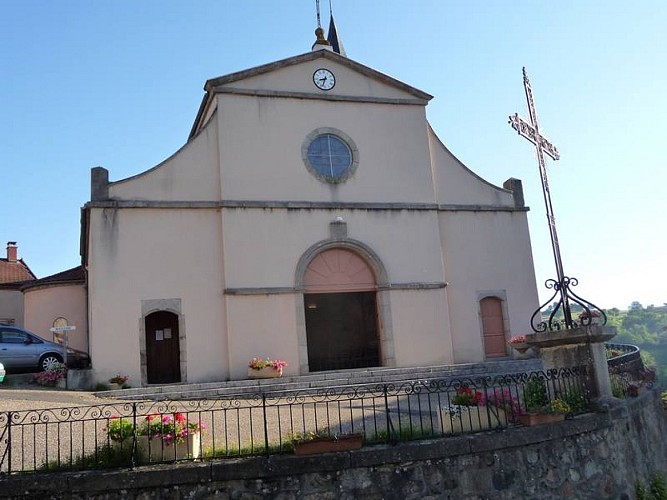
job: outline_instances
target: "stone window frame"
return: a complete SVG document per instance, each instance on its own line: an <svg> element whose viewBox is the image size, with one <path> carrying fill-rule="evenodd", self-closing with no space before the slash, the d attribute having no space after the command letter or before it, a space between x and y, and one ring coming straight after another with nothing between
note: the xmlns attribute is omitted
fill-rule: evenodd
<svg viewBox="0 0 667 500"><path fill-rule="evenodd" d="M310 132L305 138L301 147L301 153L302 159L308 171L320 181L330 184L339 184L344 182L348 179L353 176L356 171L359 164L359 151L357 146L352 138L341 130L331 127L320 127ZM336 178L332 178L321 174L317 170L311 163L308 157L308 150L311 143L319 136L328 134L335 136L344 142L350 150L352 157L351 165L344 174Z"/></svg>
<svg viewBox="0 0 667 500"><path fill-rule="evenodd" d="M180 366L181 380L180 384L187 384L187 362L186 339L185 318L181 311L181 298L175 298L171 299L153 299L141 301L141 312L142 316L139 319L140 368L141 376L141 387L148 386L147 379L146 329L145 328L146 317L155 312L166 311L177 315L178 319L179 335Z"/></svg>

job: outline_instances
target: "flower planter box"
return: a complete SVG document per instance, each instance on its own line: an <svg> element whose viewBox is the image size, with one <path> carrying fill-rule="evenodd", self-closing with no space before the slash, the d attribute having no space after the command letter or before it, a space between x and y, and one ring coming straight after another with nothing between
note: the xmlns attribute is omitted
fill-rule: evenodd
<svg viewBox="0 0 667 500"><path fill-rule="evenodd" d="M110 383L112 382L108 383L109 390L113 390L113 391L122 389L122 384L114 383Z"/></svg>
<svg viewBox="0 0 667 500"><path fill-rule="evenodd" d="M248 378L253 379L278 378L282 376L282 370L277 370L272 367L265 367L258 370L252 368L248 368Z"/></svg>
<svg viewBox="0 0 667 500"><path fill-rule="evenodd" d="M524 354L531 347L525 342L517 342L509 344L512 348L518 351L519 353Z"/></svg>
<svg viewBox="0 0 667 500"><path fill-rule="evenodd" d="M188 459L196 459L200 457L201 451L201 444L200 433L192 433L183 442L169 443L158 437L154 437L150 439L146 436L137 436L137 448L139 456L142 462L161 462ZM131 447L131 439L129 441Z"/></svg>
<svg viewBox="0 0 667 500"><path fill-rule="evenodd" d="M466 406L452 405L441 408L440 413L441 426L445 434L456 434L472 432L497 428L498 427L507 427L507 419L506 412L502 409L490 406Z"/></svg>
<svg viewBox="0 0 667 500"><path fill-rule="evenodd" d="M294 451L295 455L308 455L352 450L361 449L363 442L363 434L352 434L350 435L340 436L336 438L319 438L304 442L294 444Z"/></svg>
<svg viewBox="0 0 667 500"><path fill-rule="evenodd" d="M532 426L559 422L564 421L566 415L562 414L549 414L530 413L526 414L517 416L520 423L525 426Z"/></svg>

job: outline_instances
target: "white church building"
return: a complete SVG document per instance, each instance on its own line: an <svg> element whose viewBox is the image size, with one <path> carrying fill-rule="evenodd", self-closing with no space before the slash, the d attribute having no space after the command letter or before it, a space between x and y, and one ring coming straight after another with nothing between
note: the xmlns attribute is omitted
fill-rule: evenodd
<svg viewBox="0 0 667 500"><path fill-rule="evenodd" d="M538 303L527 217L520 181L511 178L501 187L490 184L463 165L436 136L425 115L431 95L333 51L320 32L311 52L206 81L204 97L186 144L162 163L133 177L110 182L106 168L92 168L91 200L82 209L82 258L87 277L89 349L97 379L104 380L118 372L132 376L132 386L246 379L248 361L255 356L287 361L286 375L365 367L402 367L475 362L512 357L507 338L530 330L529 320Z"/></svg>

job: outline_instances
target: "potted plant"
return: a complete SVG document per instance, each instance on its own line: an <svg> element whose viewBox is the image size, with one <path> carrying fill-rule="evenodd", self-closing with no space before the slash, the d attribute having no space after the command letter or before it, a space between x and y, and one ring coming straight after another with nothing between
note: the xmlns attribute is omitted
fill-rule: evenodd
<svg viewBox="0 0 667 500"><path fill-rule="evenodd" d="M517 396L513 395L511 389L505 387L505 388L495 388L492 393L487 396L486 401L486 405L490 408L495 408L503 411L506 418L504 423L507 421L515 422L522 411L521 405Z"/></svg>
<svg viewBox="0 0 667 500"><path fill-rule="evenodd" d="M578 319L581 326L587 326L597 324L599 324L601 316L601 312L594 310L589 311L585 310L581 312Z"/></svg>
<svg viewBox="0 0 667 500"><path fill-rule="evenodd" d="M107 437L114 443L121 443L126 442L127 439L134 437L134 426L132 422L132 418L126 417L111 417L108 422L108 425L106 429Z"/></svg>
<svg viewBox="0 0 667 500"><path fill-rule="evenodd" d="M65 388L66 386L67 368L65 364L61 363L54 363L43 371L36 374L31 378L32 382L40 385L54 387Z"/></svg>
<svg viewBox="0 0 667 500"><path fill-rule="evenodd" d="M108 380L109 384L109 390L118 390L122 388L129 379L130 377L126 375L117 374Z"/></svg>
<svg viewBox="0 0 667 500"><path fill-rule="evenodd" d="M514 349L518 351L519 353L523 354L531 347L526 343L526 339L525 335L512 336L508 341L508 344Z"/></svg>
<svg viewBox="0 0 667 500"><path fill-rule="evenodd" d="M295 455L308 455L361 449L363 442L363 436L361 433L343 434L331 433L329 428L322 428L318 430L301 433L293 434L290 440L294 447L294 451Z"/></svg>
<svg viewBox="0 0 667 500"><path fill-rule="evenodd" d="M172 415L148 415L137 426L136 431L131 417L110 417L106 431L109 439L115 446L128 447L132 445L132 440L136 433L137 449L142 460L149 462L155 462L190 458L194 459L199 458L201 451L201 436L205 431L205 427L202 421L192 422L184 413L176 413Z"/></svg>
<svg viewBox="0 0 667 500"><path fill-rule="evenodd" d="M483 392L464 386L457 389L455 395L451 400L451 404L442 406L440 413L441 428L445 434L453 434L467 432L471 432L498 427L506 424L507 420L504 409L495 406L487 408Z"/></svg>
<svg viewBox="0 0 667 500"><path fill-rule="evenodd" d="M568 403L561 399L557 399L550 401L548 396L545 382L538 379L533 379L528 382L524 388L524 403L526 412L518 416L519 422L523 425L530 426L563 421L566 415L571 412L571 408Z"/></svg>
<svg viewBox="0 0 667 500"><path fill-rule="evenodd" d="M194 422L189 420L184 413L176 413L172 415L148 415L139 427L137 442L140 453L150 461L179 460L185 458L199 458L201 450L201 435L205 430L204 424L200 421Z"/></svg>
<svg viewBox="0 0 667 500"><path fill-rule="evenodd" d="M254 357L248 364L248 378L274 378L281 377L283 373L283 369L287 366L287 362L278 359L274 360L269 359L268 357L264 359L258 357Z"/></svg>

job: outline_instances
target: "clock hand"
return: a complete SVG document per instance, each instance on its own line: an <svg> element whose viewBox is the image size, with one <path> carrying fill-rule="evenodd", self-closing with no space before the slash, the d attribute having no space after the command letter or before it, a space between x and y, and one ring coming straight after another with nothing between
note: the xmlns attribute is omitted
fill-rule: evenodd
<svg viewBox="0 0 667 500"><path fill-rule="evenodd" d="M320 82L324 83L327 79L326 75L325 77L319 79Z"/></svg>

